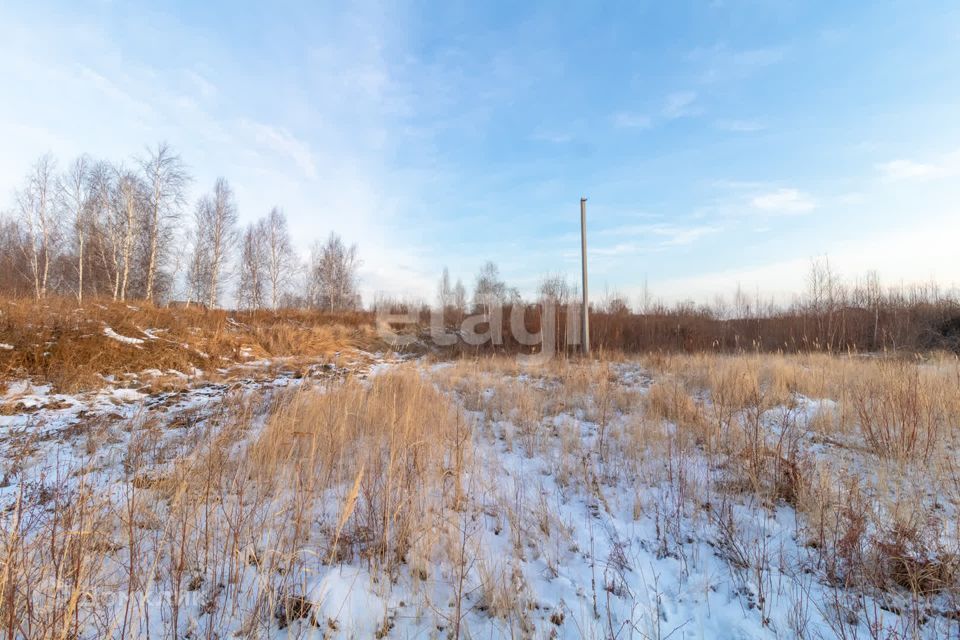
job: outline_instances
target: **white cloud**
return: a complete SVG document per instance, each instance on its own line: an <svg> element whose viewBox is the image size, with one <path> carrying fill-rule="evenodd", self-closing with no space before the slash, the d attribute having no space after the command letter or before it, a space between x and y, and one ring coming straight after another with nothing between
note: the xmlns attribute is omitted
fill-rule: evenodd
<svg viewBox="0 0 960 640"><path fill-rule="evenodd" d="M615 114L612 119L615 126L620 128L646 129L652 127L652 119L647 115L623 111Z"/></svg>
<svg viewBox="0 0 960 640"><path fill-rule="evenodd" d="M786 50L781 47L760 48L741 50L733 50L722 44L711 47L703 47L695 49L688 56L691 60L705 63L705 67L700 77L701 82L709 84L740 80L748 77L761 70L781 62L785 56Z"/></svg>
<svg viewBox="0 0 960 640"><path fill-rule="evenodd" d="M708 225L686 226L661 223L655 224L623 225L600 230L596 233L597 237L590 250L593 255L605 258L658 252L693 244L705 236L722 231L719 227ZM564 252L564 257L570 258L579 256L579 250L571 250ZM604 239L617 238L619 242L606 245Z"/></svg>
<svg viewBox="0 0 960 640"><path fill-rule="evenodd" d="M552 143L553 144L565 144L571 142L574 138L572 134L565 132L542 130L537 130L529 137L535 141Z"/></svg>
<svg viewBox="0 0 960 640"><path fill-rule="evenodd" d="M702 111L697 103L698 93L691 91L677 91L665 96L662 107L657 115L656 119L671 120L684 117L699 115ZM616 128L627 129L648 129L654 126L655 118L647 114L623 110L615 113L611 118L612 123Z"/></svg>
<svg viewBox="0 0 960 640"><path fill-rule="evenodd" d="M696 92L690 91L682 91L669 94L666 98L661 112L665 118L672 119L699 114L700 110L695 105L698 96Z"/></svg>
<svg viewBox="0 0 960 640"><path fill-rule="evenodd" d="M690 244L707 235L720 231L718 227L711 225L683 226L661 223L655 224L625 225L604 229L598 233L602 236L614 236L618 237L631 236L644 236L657 239L657 246L678 246Z"/></svg>
<svg viewBox="0 0 960 640"><path fill-rule="evenodd" d="M81 78L99 91L111 101L116 104L125 107L142 118L148 118L155 117L155 110L147 103L135 97L116 82L108 78L101 73L85 65L79 65L77 70Z"/></svg>
<svg viewBox="0 0 960 640"><path fill-rule="evenodd" d="M878 164L877 167L886 178L894 180L914 180L935 179L960 175L960 150L943 156L933 162L920 162L909 159L898 159Z"/></svg>
<svg viewBox="0 0 960 640"><path fill-rule="evenodd" d="M816 207L816 202L811 196L797 189L791 188L782 188L772 191L758 194L751 197L749 202L752 207L763 212L777 214L795 214L808 212Z"/></svg>
<svg viewBox="0 0 960 640"><path fill-rule="evenodd" d="M762 131L766 128L764 124L753 120L721 120L716 123L716 127L721 130L740 133L746 133Z"/></svg>
<svg viewBox="0 0 960 640"><path fill-rule="evenodd" d="M218 92L217 87L205 77L201 74L192 70L186 70L185 76L194 89L203 99L210 99L216 96Z"/></svg>
<svg viewBox="0 0 960 640"><path fill-rule="evenodd" d="M765 299L773 298L780 302L788 302L795 296L805 291L812 258L816 255L827 255L831 266L842 279L851 280L871 270L878 270L883 286L896 286L935 282L945 287L956 286L960 281L960 266L955 257L955 239L960 231L960 224L954 214L936 216L920 228L912 226L872 234L830 239L820 246L809 248L810 253L797 252L778 261L719 270L711 269L683 277L667 278L649 283L653 292L669 302L685 299L710 301L719 293L732 294L738 284L747 292L757 291ZM628 294L636 296L642 292L638 285L620 287Z"/></svg>
<svg viewBox="0 0 960 640"><path fill-rule="evenodd" d="M249 120L243 118L239 124L244 129L251 133L257 143L280 155L284 156L293 161L304 173L309 178L316 178L317 170L313 152L308 144L294 136L286 129Z"/></svg>

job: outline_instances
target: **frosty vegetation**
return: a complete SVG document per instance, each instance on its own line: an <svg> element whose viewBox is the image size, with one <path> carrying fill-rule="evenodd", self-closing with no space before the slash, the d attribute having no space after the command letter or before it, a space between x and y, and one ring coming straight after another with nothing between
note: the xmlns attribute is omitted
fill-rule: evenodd
<svg viewBox="0 0 960 640"><path fill-rule="evenodd" d="M828 355L666 355L581 360L561 358L540 367L520 369L511 357L442 361L390 357L346 349L296 366L249 358L209 376L198 370L172 386L151 382L176 375L145 371L82 393L66 394L27 382L9 383L0 406L4 468L0 502L0 630L11 638L561 637L565 638L770 637L826 638L955 637L960 629L957 424L960 419L960 367L952 356L920 360ZM117 349L141 348L115 334Z"/></svg>
<svg viewBox="0 0 960 640"><path fill-rule="evenodd" d="M590 305L592 358L580 357L570 339L578 291L560 274L545 276L528 300L488 261L468 286L444 268L434 302L380 296L364 311L358 292L359 251L332 233L300 261L280 207L241 229L233 191L222 177L190 207L188 168L162 143L127 165L80 158L63 169L49 156L36 161L0 227L0 629L4 638L820 638L955 638L960 636L960 362L960 296L933 285L882 287L875 274L843 280L824 258L813 261L806 292L781 305L736 290L732 300L665 305L646 293L634 304L612 292ZM554 359L523 367L515 356L545 349L511 337L468 345L455 331L471 314L487 327L516 313L531 334L553 321ZM383 310L411 316L408 347L391 351L375 323ZM436 327L455 338L445 346L430 340Z"/></svg>

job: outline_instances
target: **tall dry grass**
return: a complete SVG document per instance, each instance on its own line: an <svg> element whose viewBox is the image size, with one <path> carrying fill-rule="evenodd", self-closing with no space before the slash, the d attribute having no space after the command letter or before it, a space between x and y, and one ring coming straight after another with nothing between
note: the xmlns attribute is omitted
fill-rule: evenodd
<svg viewBox="0 0 960 640"><path fill-rule="evenodd" d="M647 417L675 424L679 433L693 433L697 448L713 456L721 473L706 493L756 497L771 507L784 502L796 508L799 534L830 581L847 594L905 592L913 610L892 604L913 626L897 631L921 634L919 625L933 614L950 616L960 597L960 551L955 520L960 498L955 451L960 433L960 364L955 356L936 355L925 360L890 357L843 357L822 355L700 355L653 356L646 361L658 379L646 396ZM710 427L711 438L701 438L704 420ZM945 611L932 604L937 597L948 605ZM678 447L691 441L677 438Z"/></svg>
<svg viewBox="0 0 960 640"><path fill-rule="evenodd" d="M206 637L230 629L242 635L256 635L310 616L309 587L327 568L348 561L369 565L374 575L389 574L417 561L425 573L450 536L449 527L464 499L463 474L471 455L470 432L457 407L414 371L376 376L367 383L353 380L330 388L305 387L276 398L234 396L186 432L172 431L158 418L122 425L109 438L127 437L113 471L104 468L97 452L35 482L21 478L15 501L0 514L0 631L5 637L60 638L93 634L97 637L140 637L162 615L164 628Z"/></svg>
<svg viewBox="0 0 960 640"><path fill-rule="evenodd" d="M331 314L301 310L238 312L197 308L165 308L138 301L130 304L103 299L89 299L80 308L71 299L53 298L42 301L0 298L0 343L11 345L12 349L0 349L0 380L15 377L29 377L44 383L51 382L56 390L68 393L102 386L104 376L138 372L148 369L191 371L195 368L209 370L253 358L288 356L315 358L354 348L376 348L379 344L373 328L372 315L359 312ZM135 344L115 340L103 332L108 327L118 334L143 341Z"/></svg>
<svg viewBox="0 0 960 640"><path fill-rule="evenodd" d="M299 620L322 625L310 590L319 576L344 563L368 568L378 590L400 580L412 581L422 612L436 617L445 634L462 635L467 612L495 617L520 635L534 633L529 619L536 600L520 568L530 559L553 576L576 541L569 532L574 525L557 517L549 496L521 503L522 490L496 474L497 456L519 449L525 457L544 459L565 501L580 498L596 521L632 500L632 517L655 522L651 553L692 565L690 535L707 539L766 619L775 590L770 567L797 563L749 534L789 511L795 536L807 553L795 574L827 583L837 601L817 604L837 623L837 635L852 633L842 617L852 597L873 597L901 608L903 624L890 632L908 636L931 617L945 618L960 602L960 569L955 517L960 500L960 470L955 455L960 417L960 364L952 357L922 361L816 355L754 355L654 355L640 366L617 359L594 361L560 360L522 369L510 358L462 360L430 368L411 365L363 380L304 386L275 396L235 395L177 430L158 415L98 428L69 460L40 477L14 476L19 491L0 515L0 631L10 637L135 637L162 615L162 626L197 638L232 632L243 637L269 636ZM581 587L597 613L607 592L626 593L624 576L604 575ZM506 540L497 556L484 546L485 523ZM99 449L118 445L123 455L110 466ZM369 611L384 633L390 630L388 611ZM447 602L431 599L439 583L451 586Z"/></svg>
<svg viewBox="0 0 960 640"><path fill-rule="evenodd" d="M517 369L509 358L463 361L439 371L437 380L455 391L470 409L480 412L496 437L509 444L519 433L532 432L529 453L552 456L559 486L597 496L600 507L605 509L604 486L628 486L632 482L663 487L661 497L651 503L648 489L637 488L634 516L654 515L662 555L682 557L689 528L702 526L734 570L756 593L761 610L769 607L769 567L790 561L751 537L736 509L750 505L759 528L785 505L793 508L797 538L809 549L808 569L830 584L836 599L818 604L839 635L857 634L850 611L860 611L875 634L921 635L932 631L925 621L936 618L942 631L960 603L960 549L955 520L960 497L955 450L960 427L960 364L954 356L935 354L925 359L814 354L780 355L653 354L642 359L654 379L639 396L619 374L618 362L559 360L540 367ZM588 440L581 429L553 419L564 412L589 420L597 426ZM863 598L874 597L899 615L893 623L862 607Z"/></svg>
<svg viewBox="0 0 960 640"><path fill-rule="evenodd" d="M335 534L336 548L330 551L339 558L359 557L392 566L403 561L420 536L427 534L422 524L444 509L456 509L463 498L462 474L471 446L467 422L450 400L413 372L375 376L369 385L359 381L348 381L342 386L320 394L298 394L277 409L250 450L249 468L260 486L272 485L276 491L295 486L298 492L319 497L333 489L343 492Z"/></svg>

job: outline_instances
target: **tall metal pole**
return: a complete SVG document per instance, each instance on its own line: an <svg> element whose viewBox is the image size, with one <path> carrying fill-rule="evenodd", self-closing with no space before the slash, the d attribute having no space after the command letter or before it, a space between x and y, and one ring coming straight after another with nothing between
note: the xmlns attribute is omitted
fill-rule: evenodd
<svg viewBox="0 0 960 640"><path fill-rule="evenodd" d="M582 346L584 355L590 354L590 347L588 293L587 254L586 223L586 198L580 198L581 220L582 268L582 294L583 296L581 314Z"/></svg>

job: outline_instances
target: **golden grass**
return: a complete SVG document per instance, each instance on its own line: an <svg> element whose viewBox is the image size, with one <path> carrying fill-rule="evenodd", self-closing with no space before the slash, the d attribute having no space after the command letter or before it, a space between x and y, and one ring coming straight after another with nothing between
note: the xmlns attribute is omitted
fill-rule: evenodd
<svg viewBox="0 0 960 640"><path fill-rule="evenodd" d="M921 597L960 589L957 545L939 543L934 531L950 534L939 512L941 500L960 508L955 453L960 431L960 364L954 355L934 354L925 360L889 356L865 357L818 354L670 355L656 354L641 358L655 379L639 400L619 384L610 361L590 362L560 359L538 368L519 370L509 359L478 360L444 369L438 378L491 420L510 420L532 439L548 437L552 428L545 419L564 411L601 423L623 415L618 427L601 438L594 453L622 480L631 472L691 485L686 491L708 503L723 495L745 500L756 498L768 509L784 503L794 506L800 518L798 526L839 584L862 589L904 589ZM579 433L560 428L559 484L589 486L594 480L576 461L587 455ZM682 469L689 456L707 455L719 474L711 480L686 478ZM825 444L831 452L814 458L808 447Z"/></svg>
<svg viewBox="0 0 960 640"><path fill-rule="evenodd" d="M258 396L232 396L199 427L172 438L156 420L131 421L119 498L98 495L69 473L22 491L12 510L0 515L0 631L33 637L68 637L84 625L106 636L133 632L100 623L116 614L83 597L101 590L142 592L153 575L170 593L169 614L176 625L178 597L194 590L210 601L199 635L240 616L250 637L309 616L308 578L338 563L359 563L390 581L408 575L427 593L438 580L454 583L457 602L447 628L459 633L464 592L472 589L475 609L531 632L524 611L532 601L518 563L535 553L554 572L568 527L552 512L549 499L519 506L492 486L503 479L478 473L486 456L516 447L527 456L549 456L550 469L565 497L578 494L599 512L613 510L618 495L633 495L632 517L656 519L658 540L649 541L666 556L682 554L687 531L706 531L736 571L762 571L777 560L745 538L733 521L731 504L748 505L757 518L770 517L786 504L793 508L797 539L807 546L819 577L847 593L902 592L919 601L960 591L960 557L945 515L960 507L960 469L954 455L960 420L960 363L941 356L925 362L821 355L670 356L645 358L652 382L626 384L619 369L630 362L561 360L523 369L511 358L463 359L429 371L412 364L368 379L304 386L268 401ZM325 349L324 327L296 318L250 320L225 317L201 330L252 339L265 350L295 349L300 332L318 331L313 349ZM509 535L509 554L492 558L476 533L488 519ZM106 426L88 435L89 465L110 434ZM806 413L808 400L831 400ZM132 329L112 316L116 331Z"/></svg>
<svg viewBox="0 0 960 640"><path fill-rule="evenodd" d="M263 484L268 482L303 487L305 492L318 495L332 487L355 487L342 498L342 507L334 537L361 556L389 563L402 562L430 511L456 507L462 495L461 476L465 456L469 455L469 431L463 418L447 398L414 372L379 374L367 385L356 380L322 393L299 393L275 412L251 450L251 467Z"/></svg>
<svg viewBox="0 0 960 640"><path fill-rule="evenodd" d="M455 405L415 371L377 375L367 383L354 380L330 388L304 387L267 403L255 396L232 396L199 427L171 438L155 420L131 424L119 497L94 493L76 469L67 469L37 487L21 486L21 494L10 510L0 514L0 631L37 638L73 637L79 629L94 629L98 637L136 635L126 620L142 617L144 612L87 598L86 593L141 594L153 581L166 586L173 626L177 623L181 596L195 590L210 598L209 630L216 630L234 616L242 616L253 629L275 624L274 613L283 609L285 618L306 615L309 609L304 598L305 568L361 558L388 574L418 555L432 559L464 499L463 472L471 457L470 429ZM259 576L255 582L243 579L251 570ZM265 424L258 432L250 429L261 420Z"/></svg>
<svg viewBox="0 0 960 640"><path fill-rule="evenodd" d="M378 345L371 316L364 313L329 314L299 310L240 312L194 308L161 308L143 302L119 303L103 299L88 299L81 308L69 299L52 298L47 301L0 299L0 342L12 345L12 349L0 351L0 378L30 377L40 382L51 382L58 391L71 392L103 386L102 376L135 373L148 369L190 371L196 368L207 370L252 358L291 356L316 358L351 348L372 348ZM144 340L138 344L129 344L104 335L107 327L122 336Z"/></svg>

